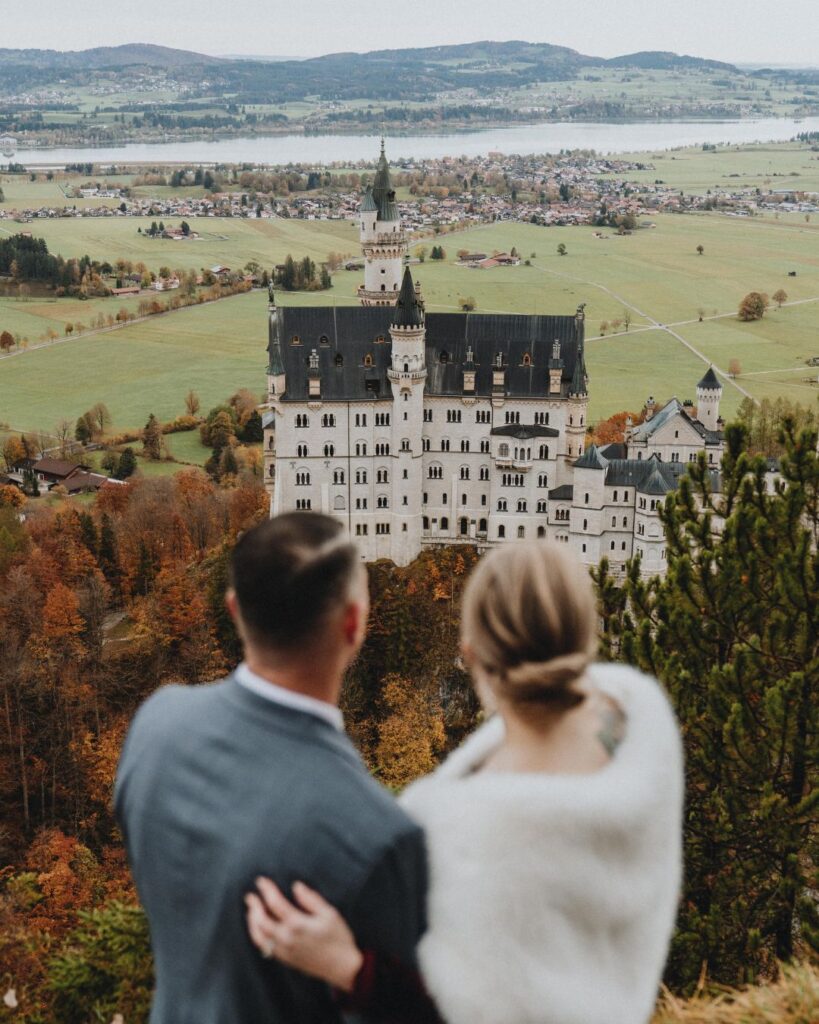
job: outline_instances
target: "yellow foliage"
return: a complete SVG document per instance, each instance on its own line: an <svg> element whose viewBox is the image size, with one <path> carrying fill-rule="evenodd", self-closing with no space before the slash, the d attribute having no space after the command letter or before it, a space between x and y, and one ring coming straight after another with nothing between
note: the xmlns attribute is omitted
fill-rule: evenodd
<svg viewBox="0 0 819 1024"><path fill-rule="evenodd" d="M442 710L439 701L419 688L413 681L397 675L385 676L382 700L388 711L386 718L378 724L378 742L375 755L381 779L389 786L401 787L433 770L436 764L436 755L444 748L445 736Z"/></svg>

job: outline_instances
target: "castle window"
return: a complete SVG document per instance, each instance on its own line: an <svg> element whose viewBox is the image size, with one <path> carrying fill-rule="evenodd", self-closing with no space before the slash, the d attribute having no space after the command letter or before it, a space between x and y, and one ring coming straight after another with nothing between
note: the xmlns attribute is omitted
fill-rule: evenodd
<svg viewBox="0 0 819 1024"><path fill-rule="evenodd" d="M488 410L480 410L476 412L476 423L480 423L485 424L490 422L491 415Z"/></svg>
<svg viewBox="0 0 819 1024"><path fill-rule="evenodd" d="M583 523L583 530L586 531L588 530L588 520L584 518Z"/></svg>
<svg viewBox="0 0 819 1024"><path fill-rule="evenodd" d="M423 515L422 520L422 528L425 532L429 530L429 517Z"/></svg>
<svg viewBox="0 0 819 1024"><path fill-rule="evenodd" d="M429 438L426 437L422 439L422 451L426 452L430 451L431 446L431 442Z"/></svg>
<svg viewBox="0 0 819 1024"><path fill-rule="evenodd" d="M498 457L503 459L509 458L509 445L506 443L500 443L498 450Z"/></svg>
<svg viewBox="0 0 819 1024"><path fill-rule="evenodd" d="M498 500L497 509L499 512L503 512L507 511L508 506L507 499L503 498Z"/></svg>
<svg viewBox="0 0 819 1024"><path fill-rule="evenodd" d="M623 492L623 501L626 502L629 500L628 496L629 492L627 490Z"/></svg>
<svg viewBox="0 0 819 1024"><path fill-rule="evenodd" d="M505 525L499 525L498 530L498 539L505 539Z"/></svg>
<svg viewBox="0 0 819 1024"><path fill-rule="evenodd" d="M361 457L365 457L367 454L367 447L366 443L357 442L355 446L355 452L356 456Z"/></svg>
<svg viewBox="0 0 819 1024"><path fill-rule="evenodd" d="M590 500L590 496L587 492L584 496L584 503L588 505Z"/></svg>
<svg viewBox="0 0 819 1024"><path fill-rule="evenodd" d="M389 478L388 469L381 469L377 470L377 475L376 482L380 484L385 484L389 482Z"/></svg>
<svg viewBox="0 0 819 1024"><path fill-rule="evenodd" d="M375 344L384 344L386 340L384 335L383 334L379 334L375 339Z"/></svg>
<svg viewBox="0 0 819 1024"><path fill-rule="evenodd" d="M548 478L547 474L539 474L538 479L537 486L540 488L544 488L548 486Z"/></svg>
<svg viewBox="0 0 819 1024"><path fill-rule="evenodd" d="M295 424L296 428L309 428L309 417L305 414L297 414L295 418Z"/></svg>
<svg viewBox="0 0 819 1024"><path fill-rule="evenodd" d="M460 447L462 452L469 452L470 448L470 441L467 439L462 439Z"/></svg>
<svg viewBox="0 0 819 1024"><path fill-rule="evenodd" d="M333 476L333 483L337 485L341 484L342 486L345 482L345 470L335 470Z"/></svg>
<svg viewBox="0 0 819 1024"><path fill-rule="evenodd" d="M322 334L319 339L319 345L324 347L329 346L330 342L329 338L326 334Z"/></svg>
<svg viewBox="0 0 819 1024"><path fill-rule="evenodd" d="M430 408L425 408L423 411L423 422L432 422L433 416L433 410Z"/></svg>
<svg viewBox="0 0 819 1024"><path fill-rule="evenodd" d="M390 448L389 444L384 443L380 443L375 445L375 454L378 456L388 456L390 453Z"/></svg>
<svg viewBox="0 0 819 1024"><path fill-rule="evenodd" d="M342 511L346 509L346 504L345 499L343 495L337 495L334 500L334 511Z"/></svg>
<svg viewBox="0 0 819 1024"><path fill-rule="evenodd" d="M366 367L373 367L373 358L371 353L366 353L363 360L363 365Z"/></svg>
<svg viewBox="0 0 819 1024"><path fill-rule="evenodd" d="M441 504L445 506L448 504L448 500L447 495L448 494L444 493L441 500Z"/></svg>
<svg viewBox="0 0 819 1024"><path fill-rule="evenodd" d="M311 510L311 499L296 499L296 510Z"/></svg>
<svg viewBox="0 0 819 1024"><path fill-rule="evenodd" d="M479 472L479 479L482 481L489 481L489 467L481 466Z"/></svg>
<svg viewBox="0 0 819 1024"><path fill-rule="evenodd" d="M442 364L447 364L449 361L449 355L446 350L442 350L439 354L439 362Z"/></svg>
<svg viewBox="0 0 819 1024"><path fill-rule="evenodd" d="M460 535L465 536L468 534L468 519L465 517L461 517L459 525L459 529Z"/></svg>
<svg viewBox="0 0 819 1024"><path fill-rule="evenodd" d="M470 472L468 466L460 466L460 479L465 480L470 480Z"/></svg>
<svg viewBox="0 0 819 1024"><path fill-rule="evenodd" d="M307 445L301 444L297 446L297 457L301 458L308 457L308 449Z"/></svg>
<svg viewBox="0 0 819 1024"><path fill-rule="evenodd" d="M443 475L443 467L439 464L431 464L428 469L428 475L429 479L442 479Z"/></svg>
<svg viewBox="0 0 819 1024"><path fill-rule="evenodd" d="M440 522L440 526L442 531L448 531L448 517L442 517Z"/></svg>
<svg viewBox="0 0 819 1024"><path fill-rule="evenodd" d="M335 354L334 362L336 367L343 367L343 356L339 353Z"/></svg>
<svg viewBox="0 0 819 1024"><path fill-rule="evenodd" d="M481 453L490 453L490 442L487 438L480 441L480 449Z"/></svg>
<svg viewBox="0 0 819 1024"><path fill-rule="evenodd" d="M450 443L449 439L445 438L441 442L441 450L445 452L449 452L450 448Z"/></svg>
<svg viewBox="0 0 819 1024"><path fill-rule="evenodd" d="M356 510L367 510L367 497L362 498L356 498Z"/></svg>
<svg viewBox="0 0 819 1024"><path fill-rule="evenodd" d="M487 519L483 518L479 520L478 531L480 533L487 533Z"/></svg>
<svg viewBox="0 0 819 1024"><path fill-rule="evenodd" d="M409 439L405 438L401 440L401 450L405 452L410 451L410 443Z"/></svg>
<svg viewBox="0 0 819 1024"><path fill-rule="evenodd" d="M336 423L336 419L334 414L324 414L322 417L322 427L335 427Z"/></svg>
<svg viewBox="0 0 819 1024"><path fill-rule="evenodd" d="M487 495L482 493L481 498L481 505L486 507L487 503Z"/></svg>
<svg viewBox="0 0 819 1024"><path fill-rule="evenodd" d="M517 531L517 535L518 539L525 539L525 528L523 525L519 525Z"/></svg>
<svg viewBox="0 0 819 1024"><path fill-rule="evenodd" d="M301 344L301 340L299 335L293 335L290 340L290 344L293 346L297 346Z"/></svg>
<svg viewBox="0 0 819 1024"><path fill-rule="evenodd" d="M541 539L545 538L546 534L545 527L539 526L537 530L537 538ZM584 546L584 552L585 550L585 544Z"/></svg>
<svg viewBox="0 0 819 1024"><path fill-rule="evenodd" d="M309 472L304 471L296 473L296 486L309 486L311 481Z"/></svg>
<svg viewBox="0 0 819 1024"><path fill-rule="evenodd" d="M544 500L539 500L537 503L537 512L544 515L547 511L547 502Z"/></svg>
<svg viewBox="0 0 819 1024"><path fill-rule="evenodd" d="M522 355L522 365L525 367L530 367L532 364L531 355L527 352Z"/></svg>
<svg viewBox="0 0 819 1024"><path fill-rule="evenodd" d="M388 499L386 495L382 495L377 497L377 506L379 509L388 507Z"/></svg>
<svg viewBox="0 0 819 1024"><path fill-rule="evenodd" d="M356 484L367 484L367 470L356 470Z"/></svg>
<svg viewBox="0 0 819 1024"><path fill-rule="evenodd" d="M527 510L527 504L526 500L519 500L517 503L517 512L521 513L525 513Z"/></svg>
<svg viewBox="0 0 819 1024"><path fill-rule="evenodd" d="M326 444L324 447L324 454L325 458L328 458L334 456L334 444Z"/></svg>

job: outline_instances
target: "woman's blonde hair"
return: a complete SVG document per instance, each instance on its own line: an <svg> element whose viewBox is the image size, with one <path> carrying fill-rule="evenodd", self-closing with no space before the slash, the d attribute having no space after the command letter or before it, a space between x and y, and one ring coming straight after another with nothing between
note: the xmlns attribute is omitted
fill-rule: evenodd
<svg viewBox="0 0 819 1024"><path fill-rule="evenodd" d="M467 584L463 602L461 632L475 660L491 678L499 695L516 702L553 704L567 708L580 703L584 697L571 687L584 673L596 650L596 607L591 581L587 570L561 546L548 540L506 544L483 557Z"/></svg>

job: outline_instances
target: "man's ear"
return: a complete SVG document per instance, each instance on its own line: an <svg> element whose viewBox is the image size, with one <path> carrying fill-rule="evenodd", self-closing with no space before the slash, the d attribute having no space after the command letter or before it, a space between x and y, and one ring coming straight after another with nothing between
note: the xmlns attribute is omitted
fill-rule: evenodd
<svg viewBox="0 0 819 1024"><path fill-rule="evenodd" d="M366 627L366 610L363 604L357 601L350 601L345 608L342 623L342 628L345 641L352 646L358 646L362 643Z"/></svg>
<svg viewBox="0 0 819 1024"><path fill-rule="evenodd" d="M238 623L238 601L235 590L233 588L229 588L225 594L225 605L234 623Z"/></svg>

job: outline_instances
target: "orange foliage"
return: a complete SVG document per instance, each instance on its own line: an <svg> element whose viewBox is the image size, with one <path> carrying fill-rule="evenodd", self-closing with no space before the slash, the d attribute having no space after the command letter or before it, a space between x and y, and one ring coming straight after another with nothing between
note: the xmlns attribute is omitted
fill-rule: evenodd
<svg viewBox="0 0 819 1024"><path fill-rule="evenodd" d="M590 434L589 443L593 443L599 447L613 443L622 443L624 439L624 434L626 427L626 421L630 416L635 426L644 420L644 412L635 412L621 411L595 425Z"/></svg>
<svg viewBox="0 0 819 1024"><path fill-rule="evenodd" d="M436 756L444 747L445 735L442 710L438 699L425 692L416 682L398 675L389 675L383 681L382 701L388 710L387 716L378 726L378 742L375 755L381 779L387 785L401 787L435 768Z"/></svg>
<svg viewBox="0 0 819 1024"><path fill-rule="evenodd" d="M0 508L5 507L16 509L22 508L26 501L26 496L15 486L10 483L5 485L0 485Z"/></svg>

